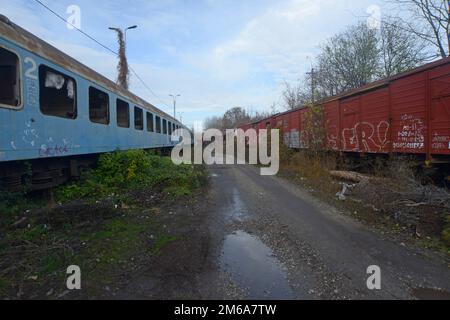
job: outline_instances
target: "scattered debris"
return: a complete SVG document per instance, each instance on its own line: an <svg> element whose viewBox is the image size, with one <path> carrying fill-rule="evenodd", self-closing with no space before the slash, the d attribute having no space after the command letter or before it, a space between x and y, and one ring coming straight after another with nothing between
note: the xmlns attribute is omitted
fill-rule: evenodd
<svg viewBox="0 0 450 320"><path fill-rule="evenodd" d="M335 178L341 179L349 181L358 183L367 180L369 180L369 177L356 172L348 171L330 171L330 175Z"/></svg>
<svg viewBox="0 0 450 320"><path fill-rule="evenodd" d="M352 184L342 183L342 189L341 191L336 193L336 197L337 196L339 200L344 201L346 200L346 195L350 194L349 193L349 190L355 187L356 185L357 184Z"/></svg>

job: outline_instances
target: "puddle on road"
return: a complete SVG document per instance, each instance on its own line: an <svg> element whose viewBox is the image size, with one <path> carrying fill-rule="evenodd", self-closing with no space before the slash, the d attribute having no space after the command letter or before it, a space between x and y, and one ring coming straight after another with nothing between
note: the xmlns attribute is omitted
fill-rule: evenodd
<svg viewBox="0 0 450 320"><path fill-rule="evenodd" d="M437 289L429 288L416 288L412 290L412 295L421 300L450 300L450 292L445 291Z"/></svg>
<svg viewBox="0 0 450 320"><path fill-rule="evenodd" d="M221 260L221 267L230 274L233 280L239 285L247 291L249 299L294 299L295 297L288 283L285 272L282 269L281 263L274 257L272 250L263 243L256 237L242 231L239 231L227 236L224 242Z"/></svg>
<svg viewBox="0 0 450 320"><path fill-rule="evenodd" d="M248 214L247 210L243 202L240 197L239 191L235 188L233 188L232 193L232 202L230 207L226 208L225 209L225 216L232 219L232 220L243 221L244 219Z"/></svg>

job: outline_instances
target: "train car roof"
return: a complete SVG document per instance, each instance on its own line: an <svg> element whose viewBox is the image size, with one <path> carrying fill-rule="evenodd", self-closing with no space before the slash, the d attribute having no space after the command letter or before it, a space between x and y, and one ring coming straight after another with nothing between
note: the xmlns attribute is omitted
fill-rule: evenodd
<svg viewBox="0 0 450 320"><path fill-rule="evenodd" d="M183 125L179 121L131 92L123 88L92 69L83 64L41 39L12 22L5 16L0 14L0 34L7 39L20 46L58 65L95 83L103 86L107 89L118 94L124 98L127 98L134 103L167 119L178 124Z"/></svg>

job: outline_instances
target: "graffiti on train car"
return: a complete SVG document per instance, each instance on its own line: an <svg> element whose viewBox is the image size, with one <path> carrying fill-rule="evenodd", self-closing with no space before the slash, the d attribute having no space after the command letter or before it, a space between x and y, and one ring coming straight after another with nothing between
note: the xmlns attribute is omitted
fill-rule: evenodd
<svg viewBox="0 0 450 320"><path fill-rule="evenodd" d="M53 146L41 145L41 146L39 150L39 156L42 157L61 156L66 154L70 152L70 147L67 145L59 145L57 144Z"/></svg>
<svg viewBox="0 0 450 320"><path fill-rule="evenodd" d="M377 123L372 123L364 121L362 122L357 122L352 128L344 128L342 131L342 145L344 150L373 152L374 151L382 151L385 146L389 143L388 135L390 126L388 122L383 120Z"/></svg>
<svg viewBox="0 0 450 320"><path fill-rule="evenodd" d="M33 128L33 122L34 121L30 120L25 123L25 129L23 132L22 140L27 144L30 144L33 148L35 145L36 141L39 137L38 133L36 128Z"/></svg>
<svg viewBox="0 0 450 320"><path fill-rule="evenodd" d="M393 144L393 148L398 149L421 149L425 148L425 133L426 127L422 119L416 116L408 114L403 114L400 119L400 129L397 133L397 140Z"/></svg>
<svg viewBox="0 0 450 320"><path fill-rule="evenodd" d="M437 133L433 136L432 141L432 149L442 149L440 150L450 149L450 136L446 136L438 135Z"/></svg>
<svg viewBox="0 0 450 320"><path fill-rule="evenodd" d="M66 139L62 139L61 143L54 143L53 139L51 137L47 139L47 143L40 146L38 153L39 153L39 157L45 157L62 156L66 155L72 151L72 150L80 147L79 145L75 145L68 140Z"/></svg>

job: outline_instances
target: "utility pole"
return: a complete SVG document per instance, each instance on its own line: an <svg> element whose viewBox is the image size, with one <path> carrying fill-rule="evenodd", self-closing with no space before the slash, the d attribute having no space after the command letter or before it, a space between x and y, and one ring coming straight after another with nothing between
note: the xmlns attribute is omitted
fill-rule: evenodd
<svg viewBox="0 0 450 320"><path fill-rule="evenodd" d="M311 76L311 96L312 104L316 103L315 102L315 71L314 67L311 67L311 71L306 74Z"/></svg>
<svg viewBox="0 0 450 320"><path fill-rule="evenodd" d="M179 94L173 95L175 94L169 94L169 97L170 95L173 99L174 113L174 117L176 120L176 103L177 97L178 97L182 96Z"/></svg>
<svg viewBox="0 0 450 320"><path fill-rule="evenodd" d="M124 29L112 27L109 27L110 30L117 32L119 46L119 50L118 54L119 58L119 62L117 68L118 71L117 84L126 89L128 89L129 85L129 72L127 59L126 54L126 34L128 30L137 28L137 24Z"/></svg>

